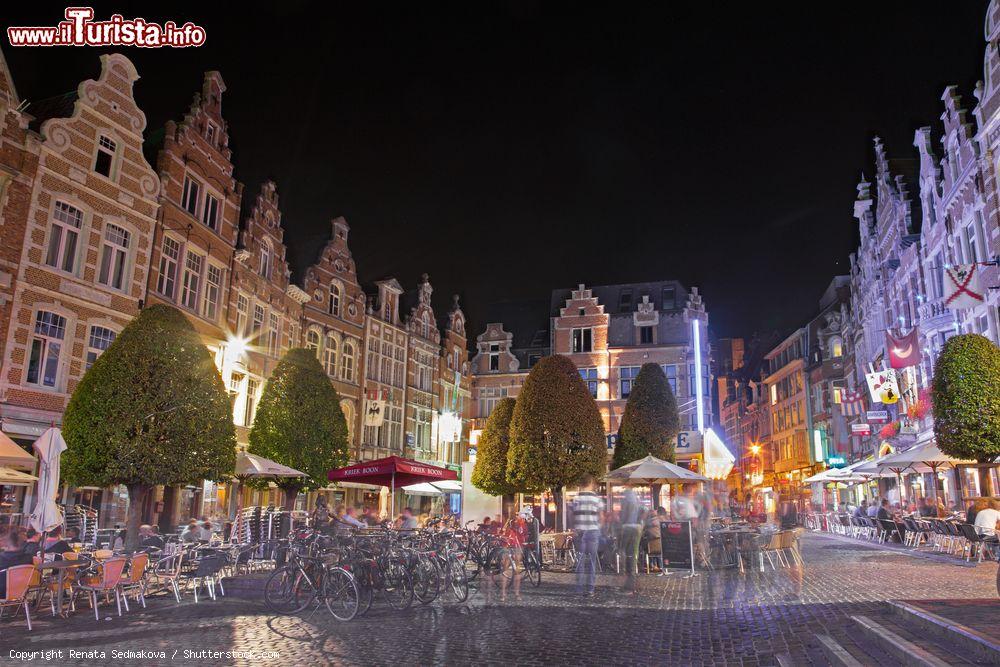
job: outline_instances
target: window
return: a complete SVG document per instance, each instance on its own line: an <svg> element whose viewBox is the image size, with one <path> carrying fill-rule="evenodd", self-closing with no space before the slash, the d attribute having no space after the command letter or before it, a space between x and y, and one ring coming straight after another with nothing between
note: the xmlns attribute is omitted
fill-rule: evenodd
<svg viewBox="0 0 1000 667"><path fill-rule="evenodd" d="M639 328L639 339L640 344L653 344L653 326L644 326Z"/></svg>
<svg viewBox="0 0 1000 667"><path fill-rule="evenodd" d="M619 304L619 312L630 312L632 305L632 300L633 294L631 289L622 289L620 293Z"/></svg>
<svg viewBox="0 0 1000 667"><path fill-rule="evenodd" d="M579 371L581 377L584 381L592 397L596 398L598 394L598 389L599 383L598 372L596 368L581 368Z"/></svg>
<svg viewBox="0 0 1000 667"><path fill-rule="evenodd" d="M978 251L978 245L977 240L978 236L975 221L965 228L965 237L967 249L967 255L966 259L968 263L974 263L980 261L980 254Z"/></svg>
<svg viewBox="0 0 1000 667"><path fill-rule="evenodd" d="M330 284L329 297L329 314L336 316L340 315L341 288L335 283Z"/></svg>
<svg viewBox="0 0 1000 667"><path fill-rule="evenodd" d="M197 216L201 187L200 183L187 174L184 181L181 206L193 216Z"/></svg>
<svg viewBox="0 0 1000 667"><path fill-rule="evenodd" d="M630 395L633 384L640 371L640 367L636 366L630 366L619 368L620 397L624 399Z"/></svg>
<svg viewBox="0 0 1000 667"><path fill-rule="evenodd" d="M263 305L259 303L255 303L254 305L252 325L252 333L254 337L257 337L263 327L265 314L265 309Z"/></svg>
<svg viewBox="0 0 1000 667"><path fill-rule="evenodd" d="M248 378L247 383L247 390L245 399L244 420L244 426L252 426L255 414L257 399L257 393L258 383L255 379Z"/></svg>
<svg viewBox="0 0 1000 667"><path fill-rule="evenodd" d="M944 270L945 270L942 253L938 252L934 258L934 267L932 272L934 277L934 283L936 290L935 298L944 298Z"/></svg>
<svg viewBox="0 0 1000 667"><path fill-rule="evenodd" d="M207 271L206 284L203 306L203 314L206 319L215 321L218 313L218 305L221 293L221 289L223 277L223 269L209 263Z"/></svg>
<svg viewBox="0 0 1000 667"><path fill-rule="evenodd" d="M173 300L175 291L177 268L180 255L180 243L170 237L164 237L159 269L159 273L157 285L157 292Z"/></svg>
<svg viewBox="0 0 1000 667"><path fill-rule="evenodd" d="M670 310L675 308L676 304L676 292L675 287L663 287L661 293L661 310Z"/></svg>
<svg viewBox="0 0 1000 667"><path fill-rule="evenodd" d="M499 344L490 344L489 349L489 371L499 371L500 369L499 365L500 357L500 348Z"/></svg>
<svg viewBox="0 0 1000 667"><path fill-rule="evenodd" d="M307 331L306 348L314 351L318 360L320 357L320 336L318 332L314 330Z"/></svg>
<svg viewBox="0 0 1000 667"><path fill-rule="evenodd" d="M95 158L94 171L106 177L111 177L116 149L116 142L104 135L101 135L98 142L97 153Z"/></svg>
<svg viewBox="0 0 1000 667"><path fill-rule="evenodd" d="M116 337L116 332L107 328L98 326L91 326L89 334L88 347L86 358L85 370L89 370L98 357L109 347Z"/></svg>
<svg viewBox="0 0 1000 667"><path fill-rule="evenodd" d="M667 364L661 366L671 387L671 389L675 396L677 395L678 386L677 385L677 365Z"/></svg>
<svg viewBox="0 0 1000 667"><path fill-rule="evenodd" d="M26 379L28 383L48 387L55 387L58 379L61 348L66 329L66 319L59 315L44 311L39 311L36 316L36 320L34 332L30 347L30 353Z"/></svg>
<svg viewBox="0 0 1000 667"><path fill-rule="evenodd" d="M240 337L245 335L248 322L249 312L249 300L247 296L239 293L237 304L237 315L236 332Z"/></svg>
<svg viewBox="0 0 1000 667"><path fill-rule="evenodd" d="M770 385L770 405L776 405L777 401L777 385Z"/></svg>
<svg viewBox="0 0 1000 667"><path fill-rule="evenodd" d="M327 374L332 378L337 378L337 362L338 344L336 338L331 335L326 337L326 348L324 353L325 357L325 365Z"/></svg>
<svg viewBox="0 0 1000 667"><path fill-rule="evenodd" d="M592 328L576 328L572 330L572 352L575 353L592 351Z"/></svg>
<svg viewBox="0 0 1000 667"><path fill-rule="evenodd" d="M346 422L348 433L348 443L353 441L352 435L355 424L355 411L354 404L346 400L341 402L341 409Z"/></svg>
<svg viewBox="0 0 1000 667"><path fill-rule="evenodd" d="M214 196L210 194L206 194L202 217L203 223L211 229L217 231L219 204L219 200Z"/></svg>
<svg viewBox="0 0 1000 667"><path fill-rule="evenodd" d="M830 341L830 347L831 355L834 359L843 356L843 342L841 338L837 337L833 337Z"/></svg>
<svg viewBox="0 0 1000 667"><path fill-rule="evenodd" d="M277 313L271 312L269 315L268 342L267 346L269 355L277 358L279 350L280 328L280 321Z"/></svg>
<svg viewBox="0 0 1000 667"><path fill-rule="evenodd" d="M988 314L984 313L977 318L977 326L978 332L985 336L988 336L989 331Z"/></svg>
<svg viewBox="0 0 1000 667"><path fill-rule="evenodd" d="M209 121L206 125L205 138L208 143L214 147L216 145L215 140L216 142L217 126L213 123Z"/></svg>
<svg viewBox="0 0 1000 667"><path fill-rule="evenodd" d="M52 228L47 251L46 264L68 272L74 272L78 241L83 218L82 211L61 201L57 201L55 205Z"/></svg>
<svg viewBox="0 0 1000 667"><path fill-rule="evenodd" d="M123 289L130 239L130 232L116 225L110 223L106 225L102 247L102 254L99 275L98 279L100 283L116 289Z"/></svg>
<svg viewBox="0 0 1000 667"><path fill-rule="evenodd" d="M183 306L192 310L196 310L199 300L202 270L204 265L204 257L189 251L186 255L183 279L181 302Z"/></svg>
<svg viewBox="0 0 1000 667"><path fill-rule="evenodd" d="M261 277L270 278L271 272L271 250L269 245L262 242L260 252L260 264L259 268Z"/></svg>
<svg viewBox="0 0 1000 667"><path fill-rule="evenodd" d="M341 360L341 380L348 382L354 382L354 345L349 342L345 342L343 348Z"/></svg>
<svg viewBox="0 0 1000 667"><path fill-rule="evenodd" d="M384 303L383 314L384 320L388 322L391 321L392 309L391 299L387 296Z"/></svg>
<svg viewBox="0 0 1000 667"><path fill-rule="evenodd" d="M424 312L421 319L421 336L426 339L430 337L430 325L428 313Z"/></svg>

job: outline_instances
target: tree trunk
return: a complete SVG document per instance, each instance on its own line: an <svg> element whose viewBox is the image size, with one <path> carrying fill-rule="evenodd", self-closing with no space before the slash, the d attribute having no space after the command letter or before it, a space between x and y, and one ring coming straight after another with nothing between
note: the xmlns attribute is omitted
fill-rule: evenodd
<svg viewBox="0 0 1000 667"><path fill-rule="evenodd" d="M984 497L989 497L994 495L994 490L992 487L991 468L985 467L976 468L979 475L980 495ZM991 459L984 461L979 461L979 463L992 463Z"/></svg>
<svg viewBox="0 0 1000 667"><path fill-rule="evenodd" d="M661 484L651 484L651 501L653 511L660 505L660 498L661 494L662 486Z"/></svg>
<svg viewBox="0 0 1000 667"><path fill-rule="evenodd" d="M125 548L131 550L135 549L138 545L139 540L138 535L139 528L142 523L145 503L154 486L147 484L132 484L127 486L129 497L129 503L127 516Z"/></svg>
<svg viewBox="0 0 1000 667"><path fill-rule="evenodd" d="M556 507L556 524L558 530L565 531L566 529L566 519L562 501L563 499L563 486L558 486L551 489Z"/></svg>
<svg viewBox="0 0 1000 667"><path fill-rule="evenodd" d="M163 504L164 508L158 519L160 533L172 533L176 522L177 487L173 486L165 486L163 494Z"/></svg>
<svg viewBox="0 0 1000 667"><path fill-rule="evenodd" d="M294 508L296 500L300 490L298 487L289 487L284 489L283 508L287 511L292 511Z"/></svg>

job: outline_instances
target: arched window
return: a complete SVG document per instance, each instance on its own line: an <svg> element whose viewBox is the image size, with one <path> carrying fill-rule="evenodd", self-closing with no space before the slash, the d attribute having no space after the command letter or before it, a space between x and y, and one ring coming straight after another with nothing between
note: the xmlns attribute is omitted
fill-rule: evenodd
<svg viewBox="0 0 1000 667"><path fill-rule="evenodd" d="M347 425L348 433L348 442L352 442L352 436L354 427L355 413L355 409L353 403L347 400L343 400L340 405Z"/></svg>
<svg viewBox="0 0 1000 667"><path fill-rule="evenodd" d="M338 344L337 340L333 335L328 335L326 339L325 360L326 373L332 378L336 377L337 362Z"/></svg>
<svg viewBox="0 0 1000 667"><path fill-rule="evenodd" d="M337 283L331 283L329 293L329 307L328 305L329 314L336 316L340 316L341 288Z"/></svg>
<svg viewBox="0 0 1000 667"><path fill-rule="evenodd" d="M318 359L320 356L320 336L318 332L314 330L309 330L307 333L306 346L308 350L313 350Z"/></svg>
<svg viewBox="0 0 1000 667"><path fill-rule="evenodd" d="M350 342L344 342L341 361L341 379L347 382L354 382L354 345Z"/></svg>
<svg viewBox="0 0 1000 667"><path fill-rule="evenodd" d="M830 353L832 358L838 358L843 356L843 340L839 337L832 337L829 343L830 349Z"/></svg>

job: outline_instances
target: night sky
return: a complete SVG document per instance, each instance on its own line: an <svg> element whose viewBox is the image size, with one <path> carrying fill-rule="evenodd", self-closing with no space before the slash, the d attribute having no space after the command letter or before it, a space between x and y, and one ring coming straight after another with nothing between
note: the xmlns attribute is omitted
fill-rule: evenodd
<svg viewBox="0 0 1000 667"><path fill-rule="evenodd" d="M470 338L481 331L488 303L502 299L546 298L553 287L673 278L702 289L716 336L804 324L832 275L845 272L858 236L851 209L860 172L872 173L872 136L880 135L894 157L912 158L914 129L939 123L943 86L957 83L971 115L973 84L982 77L984 0L941 2L741 3L609 3L594 9L579 3L508 2L455 4L311 3L283 0L273 10L248 12L249 2L214 15L208 3L171 3L165 12L151 10L152 3L96 5L98 20L115 12L152 21L195 22L207 28L207 45L191 49L121 49L138 67L137 98L153 130L170 118L180 119L207 70L220 70L229 88L223 99L238 178L252 199L265 177L277 181L294 275L298 278L329 235L329 219L343 214L352 226L351 245L363 282L394 274L407 289L429 272L439 315L458 291L470 320ZM13 49L3 41L20 97L33 101L67 91L99 73L98 48ZM56 25L65 4L16 3L5 7L5 25Z"/></svg>

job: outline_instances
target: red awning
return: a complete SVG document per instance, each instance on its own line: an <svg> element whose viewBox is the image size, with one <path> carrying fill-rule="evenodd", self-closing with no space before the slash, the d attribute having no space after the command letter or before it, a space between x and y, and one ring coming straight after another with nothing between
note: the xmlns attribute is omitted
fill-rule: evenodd
<svg viewBox="0 0 1000 667"><path fill-rule="evenodd" d="M394 483L396 488L419 483L458 479L455 471L396 456L391 456L386 458L364 462L329 471L328 479L332 481L354 481L383 486L390 486Z"/></svg>

